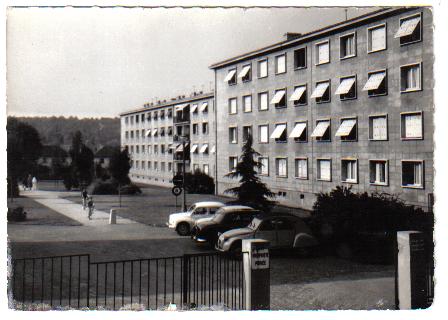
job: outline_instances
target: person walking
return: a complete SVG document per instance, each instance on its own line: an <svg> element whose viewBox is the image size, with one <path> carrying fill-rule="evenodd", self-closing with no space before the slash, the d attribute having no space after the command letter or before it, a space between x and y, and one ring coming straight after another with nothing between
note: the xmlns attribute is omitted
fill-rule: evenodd
<svg viewBox="0 0 448 320"><path fill-rule="evenodd" d="M85 210L87 205L88 197L88 193L86 189L84 188L82 192L81 191L82 198L82 202L83 210Z"/></svg>
<svg viewBox="0 0 448 320"><path fill-rule="evenodd" d="M37 178L34 176L32 179L32 190L37 190Z"/></svg>
<svg viewBox="0 0 448 320"><path fill-rule="evenodd" d="M29 174L26 181L27 182L26 185L26 189L31 190L32 186L32 178L31 174Z"/></svg>
<svg viewBox="0 0 448 320"><path fill-rule="evenodd" d="M92 214L93 216L94 206L93 197L89 197L88 204L87 202L88 210L88 217L90 221L91 219Z"/></svg>

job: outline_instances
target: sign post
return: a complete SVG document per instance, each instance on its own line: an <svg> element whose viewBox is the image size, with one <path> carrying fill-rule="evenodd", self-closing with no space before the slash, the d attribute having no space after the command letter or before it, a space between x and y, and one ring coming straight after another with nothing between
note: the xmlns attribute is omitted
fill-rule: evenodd
<svg viewBox="0 0 448 320"><path fill-rule="evenodd" d="M246 310L270 310L270 274L269 251L269 242L261 239L249 239L242 241L242 247L244 271L245 287L245 304Z"/></svg>

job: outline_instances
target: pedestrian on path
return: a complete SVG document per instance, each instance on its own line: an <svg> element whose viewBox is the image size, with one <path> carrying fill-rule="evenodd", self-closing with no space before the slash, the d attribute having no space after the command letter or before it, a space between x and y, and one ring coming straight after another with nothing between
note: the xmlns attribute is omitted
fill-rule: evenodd
<svg viewBox="0 0 448 320"><path fill-rule="evenodd" d="M32 186L32 178L31 174L29 174L26 181L26 189L31 190Z"/></svg>
<svg viewBox="0 0 448 320"><path fill-rule="evenodd" d="M90 196L87 204L88 208L88 217L90 221L91 219L92 214L93 216L94 206L93 197L91 196Z"/></svg>
<svg viewBox="0 0 448 320"><path fill-rule="evenodd" d="M33 190L37 190L37 179L38 178L34 177L32 179L32 188Z"/></svg>
<svg viewBox="0 0 448 320"><path fill-rule="evenodd" d="M84 188L81 194L82 196L82 202L83 210L85 210L87 205L88 197L88 193L86 189Z"/></svg>

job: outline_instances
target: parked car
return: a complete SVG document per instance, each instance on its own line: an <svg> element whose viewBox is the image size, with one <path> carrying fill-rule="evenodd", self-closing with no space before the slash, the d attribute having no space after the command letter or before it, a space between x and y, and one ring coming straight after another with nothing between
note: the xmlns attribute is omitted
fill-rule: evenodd
<svg viewBox="0 0 448 320"><path fill-rule="evenodd" d="M219 237L215 247L218 251L236 253L241 253L242 240L254 238L268 240L272 249L286 249L288 248L295 249L303 254L307 254L311 247L315 246L319 243L312 234L310 229L303 220L295 216L289 215L263 215L254 218L247 227L235 229L222 233Z"/></svg>
<svg viewBox="0 0 448 320"><path fill-rule="evenodd" d="M189 207L189 208L186 212L176 213L170 214L169 219L167 223L168 227L176 230L179 235L184 236L189 235L190 231L194 224L196 220L201 219L208 220L212 219L218 209L226 205L222 204L224 203L213 201L206 202L198 202Z"/></svg>
<svg viewBox="0 0 448 320"><path fill-rule="evenodd" d="M207 242L214 246L218 238L218 234L235 228L239 228L247 226L255 216L261 214L262 212L247 206L237 205L239 206L225 206L219 209L211 220L201 221L197 221L191 232L192 236L192 239L199 243Z"/></svg>

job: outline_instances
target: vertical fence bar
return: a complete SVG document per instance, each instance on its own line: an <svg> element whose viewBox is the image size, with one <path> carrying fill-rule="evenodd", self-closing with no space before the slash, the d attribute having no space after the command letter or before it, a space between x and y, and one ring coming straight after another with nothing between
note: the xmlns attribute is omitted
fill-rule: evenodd
<svg viewBox="0 0 448 320"><path fill-rule="evenodd" d="M12 288L11 293L12 291L12 296L13 300L17 299L16 284L16 278L17 278L16 274L17 264L17 260L12 260Z"/></svg>
<svg viewBox="0 0 448 320"><path fill-rule="evenodd" d="M142 278L142 260L139 260L139 304L141 304L141 294L142 282L141 284Z"/></svg>
<svg viewBox="0 0 448 320"><path fill-rule="evenodd" d="M184 283L184 277L185 279L184 272L184 262L185 256L183 256L180 260L180 291L181 295L180 302L182 310L183 310L185 304L184 299L185 301Z"/></svg>
<svg viewBox="0 0 448 320"><path fill-rule="evenodd" d="M131 269L131 279L130 286L131 284L130 291L130 303L132 306L133 300L133 276L134 266L133 261L130 261Z"/></svg>
<svg viewBox="0 0 448 320"><path fill-rule="evenodd" d="M147 290L147 309L150 309L150 261L149 259L147 260L148 264L148 273Z"/></svg>
<svg viewBox="0 0 448 320"><path fill-rule="evenodd" d="M113 310L117 309L116 308L116 262L114 262L113 267L114 272L113 285Z"/></svg>
<svg viewBox="0 0 448 320"><path fill-rule="evenodd" d="M22 308L24 311L25 307L25 277L26 259L23 260L22 279Z"/></svg>
<svg viewBox="0 0 448 320"><path fill-rule="evenodd" d="M166 269L167 265L166 263L167 259L166 258L162 260L164 260L164 305L166 305L166 281L167 273Z"/></svg>
<svg viewBox="0 0 448 320"><path fill-rule="evenodd" d="M50 289L50 306L53 307L53 273L54 263L54 259L52 256L51 261L51 272Z"/></svg>
<svg viewBox="0 0 448 320"><path fill-rule="evenodd" d="M105 274L104 279L104 285L105 283L104 292L104 300L105 308L107 308L107 274L108 268L108 264L107 261L104 265Z"/></svg>
<svg viewBox="0 0 448 320"><path fill-rule="evenodd" d="M88 255L87 258L87 308L90 308L90 266L91 268L90 259L90 255Z"/></svg>
<svg viewBox="0 0 448 320"><path fill-rule="evenodd" d="M32 259L32 281L31 298L31 302L34 303L34 275L35 263L35 259Z"/></svg>
<svg viewBox="0 0 448 320"><path fill-rule="evenodd" d="M175 278L174 279L175 271L175 258L172 258L172 283L171 281L172 285L172 303L175 303L174 292L174 288L175 280L174 282Z"/></svg>
<svg viewBox="0 0 448 320"><path fill-rule="evenodd" d="M45 260L43 259L41 259L41 302L43 305L44 297L44 264Z"/></svg>
<svg viewBox="0 0 448 320"><path fill-rule="evenodd" d="M98 298L99 282L99 264L95 264L96 268L96 291L95 295L96 307L98 307Z"/></svg>
<svg viewBox="0 0 448 320"><path fill-rule="evenodd" d="M63 279L63 257L61 257L60 260L60 281L59 285L60 287L59 294L60 300L59 298L60 303L59 303L62 307L62 295L63 289L62 291Z"/></svg>
<svg viewBox="0 0 448 320"><path fill-rule="evenodd" d="M71 291L72 275L72 256L70 256L69 261L69 298L68 303L69 301L69 308L71 305Z"/></svg>
<svg viewBox="0 0 448 320"><path fill-rule="evenodd" d="M156 290L155 294L156 304L156 310L158 307L158 268L159 262L158 264L159 259L156 259L156 285L155 290Z"/></svg>
<svg viewBox="0 0 448 320"><path fill-rule="evenodd" d="M79 310L80 306L80 291L81 275L81 256L78 256L78 303L77 305Z"/></svg>
<svg viewBox="0 0 448 320"><path fill-rule="evenodd" d="M191 289L192 285L191 284L191 260L190 258L192 257L189 257L188 264L188 303L191 304Z"/></svg>
<svg viewBox="0 0 448 320"><path fill-rule="evenodd" d="M122 308L124 305L124 288L125 272L125 262L122 262Z"/></svg>

